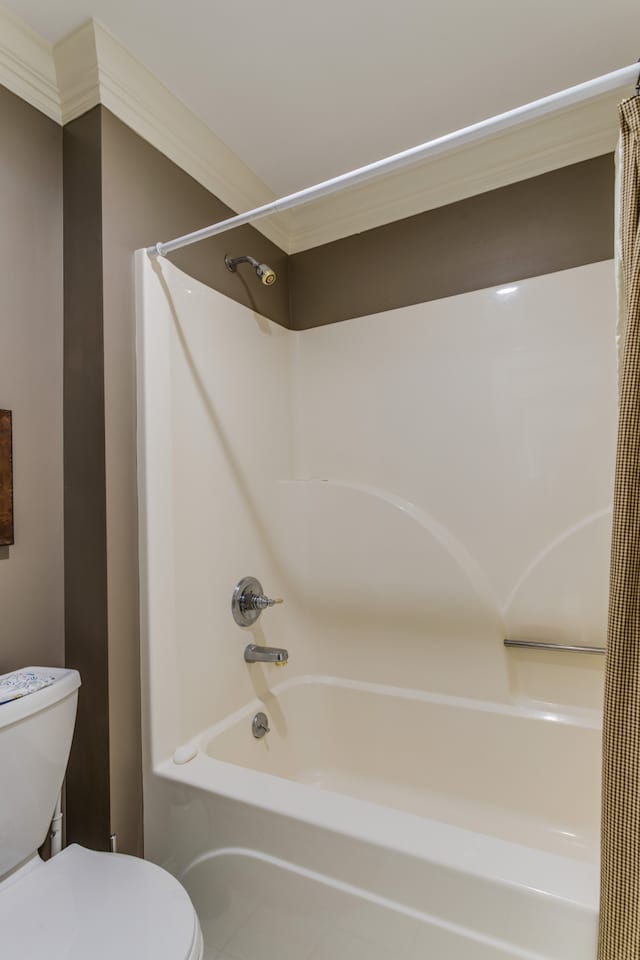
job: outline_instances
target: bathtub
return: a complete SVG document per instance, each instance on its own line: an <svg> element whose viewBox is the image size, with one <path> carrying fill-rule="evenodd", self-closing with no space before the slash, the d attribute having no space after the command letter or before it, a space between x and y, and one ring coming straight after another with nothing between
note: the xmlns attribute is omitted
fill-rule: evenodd
<svg viewBox="0 0 640 960"><path fill-rule="evenodd" d="M600 721L596 711L575 709L563 714L548 708L503 705L323 676L288 678L190 741L150 772L145 799L147 854L173 871L186 886L200 915L209 954L243 960L356 960L445 958L449 960L587 960L595 955L597 921ZM267 714L271 731L260 740L252 736L251 719L259 709Z"/></svg>

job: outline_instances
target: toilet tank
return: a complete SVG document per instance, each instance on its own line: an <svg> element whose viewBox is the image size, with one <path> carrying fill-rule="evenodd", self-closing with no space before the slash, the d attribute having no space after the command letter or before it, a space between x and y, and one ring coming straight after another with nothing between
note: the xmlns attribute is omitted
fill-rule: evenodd
<svg viewBox="0 0 640 960"><path fill-rule="evenodd" d="M0 878L34 854L45 839L65 773L73 734L80 677L77 671L52 668L30 667L25 669L55 678L54 683L36 692L0 706Z"/></svg>

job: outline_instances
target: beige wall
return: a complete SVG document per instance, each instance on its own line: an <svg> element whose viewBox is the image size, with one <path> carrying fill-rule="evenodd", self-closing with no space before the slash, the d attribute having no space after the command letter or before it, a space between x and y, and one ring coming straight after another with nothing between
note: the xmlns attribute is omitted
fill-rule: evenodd
<svg viewBox="0 0 640 960"><path fill-rule="evenodd" d="M55 123L0 86L0 407L13 409L14 445L15 545L0 548L0 672L31 664L62 665L64 656L63 557L62 392L62 195L61 130Z"/></svg>

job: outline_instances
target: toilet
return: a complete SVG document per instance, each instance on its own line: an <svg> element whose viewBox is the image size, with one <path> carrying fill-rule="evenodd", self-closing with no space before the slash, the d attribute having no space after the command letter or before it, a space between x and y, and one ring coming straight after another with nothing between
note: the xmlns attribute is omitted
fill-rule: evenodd
<svg viewBox="0 0 640 960"><path fill-rule="evenodd" d="M80 678L75 670L32 667L28 670L48 679L50 685L0 706L0 917L0 955L26 960L203 960L203 943L199 922L187 893L172 875L150 862L125 855L92 851L73 844L45 862L37 853L46 836L64 776L72 740Z"/></svg>

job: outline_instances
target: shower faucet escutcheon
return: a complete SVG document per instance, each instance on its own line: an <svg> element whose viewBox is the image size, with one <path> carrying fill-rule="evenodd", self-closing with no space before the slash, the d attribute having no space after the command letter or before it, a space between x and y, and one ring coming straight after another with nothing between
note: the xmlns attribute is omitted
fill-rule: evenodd
<svg viewBox="0 0 640 960"><path fill-rule="evenodd" d="M273 599L264 595L261 583L255 577L245 577L236 585L232 597L232 612L235 622L242 627L248 627L253 626L263 610L283 602L281 598Z"/></svg>
<svg viewBox="0 0 640 960"><path fill-rule="evenodd" d="M262 585L255 577L245 577L235 587L232 598L232 614L235 621L241 627L252 627L264 609L282 603L282 599L273 599L264 595ZM244 655L245 663L272 663L277 666L285 666L288 662L288 651L282 648L263 646L251 642L245 647Z"/></svg>

